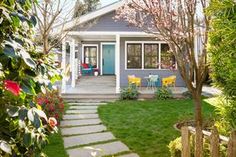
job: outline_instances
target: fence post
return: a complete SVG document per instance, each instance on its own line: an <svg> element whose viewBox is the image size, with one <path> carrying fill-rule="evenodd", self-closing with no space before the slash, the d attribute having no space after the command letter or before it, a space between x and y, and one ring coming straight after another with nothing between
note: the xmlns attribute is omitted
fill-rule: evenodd
<svg viewBox="0 0 236 157"><path fill-rule="evenodd" d="M180 156L185 157L190 157L190 130L189 132L188 127L185 126L181 128L181 134L182 150L182 155Z"/></svg>
<svg viewBox="0 0 236 157"><path fill-rule="evenodd" d="M211 157L219 157L220 155L219 150L220 152L219 147L219 135L216 127L214 127L212 131L212 133L210 137L210 153Z"/></svg>
<svg viewBox="0 0 236 157"><path fill-rule="evenodd" d="M228 157L236 157L236 130L235 130L231 132L230 138L228 144L228 148L227 153Z"/></svg>

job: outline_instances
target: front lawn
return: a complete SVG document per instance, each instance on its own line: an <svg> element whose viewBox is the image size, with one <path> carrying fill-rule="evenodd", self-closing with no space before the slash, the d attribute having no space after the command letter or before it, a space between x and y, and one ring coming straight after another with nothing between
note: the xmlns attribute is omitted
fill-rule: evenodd
<svg viewBox="0 0 236 157"><path fill-rule="evenodd" d="M153 100L151 101L120 101L112 103L111 104L99 107L99 113L101 118L103 122L115 135L118 138L125 143L126 143L129 148L140 155L140 157L170 157L169 151L167 146L171 140L175 139L177 137L181 134L172 127L176 122L187 119L193 119L193 105L192 100ZM204 117L211 117L214 111L214 107L204 101L203 107Z"/></svg>

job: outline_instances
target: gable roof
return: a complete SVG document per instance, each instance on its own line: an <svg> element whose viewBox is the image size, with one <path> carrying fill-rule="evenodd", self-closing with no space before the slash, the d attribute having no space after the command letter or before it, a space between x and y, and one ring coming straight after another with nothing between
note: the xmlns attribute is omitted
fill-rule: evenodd
<svg viewBox="0 0 236 157"><path fill-rule="evenodd" d="M81 16L77 18L75 18L63 24L65 26L59 25L54 28L60 28L60 26L64 27L63 30L68 30L75 26L76 26L89 21L96 18L106 14L110 12L114 11L125 4L124 0L120 0L118 1L113 3L98 9L94 11Z"/></svg>

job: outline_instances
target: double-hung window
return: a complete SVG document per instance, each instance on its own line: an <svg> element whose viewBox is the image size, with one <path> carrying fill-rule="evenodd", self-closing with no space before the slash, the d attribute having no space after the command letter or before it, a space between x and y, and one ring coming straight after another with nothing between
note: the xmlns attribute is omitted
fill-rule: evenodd
<svg viewBox="0 0 236 157"><path fill-rule="evenodd" d="M126 68L129 69L175 69L176 67L176 63L175 58L171 52L170 53L168 44L161 42L137 42L131 43L133 42L127 42L126 49L126 54L127 58L126 63Z"/></svg>

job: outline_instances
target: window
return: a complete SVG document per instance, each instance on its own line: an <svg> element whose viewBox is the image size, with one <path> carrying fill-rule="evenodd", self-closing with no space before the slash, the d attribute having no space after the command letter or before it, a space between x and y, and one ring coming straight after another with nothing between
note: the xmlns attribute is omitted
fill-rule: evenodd
<svg viewBox="0 0 236 157"><path fill-rule="evenodd" d="M161 44L161 69L169 69L171 68L175 69L175 61L176 63L174 55L169 51L169 47L168 44Z"/></svg>
<svg viewBox="0 0 236 157"><path fill-rule="evenodd" d="M140 44L128 44L127 47L127 68L136 69L142 68L142 45Z"/></svg>
<svg viewBox="0 0 236 157"><path fill-rule="evenodd" d="M97 68L98 63L97 62L97 56L98 58L97 53L97 46L84 46L84 60L83 58L84 63L89 64L90 64L94 67L92 68Z"/></svg>
<svg viewBox="0 0 236 157"><path fill-rule="evenodd" d="M144 44L144 68L147 69L145 68L150 69L158 69L159 67L159 44Z"/></svg>
<svg viewBox="0 0 236 157"><path fill-rule="evenodd" d="M126 61L127 67L125 68L130 69L176 69L176 61L174 55L168 50L170 50L168 44L164 43L156 42L150 42L142 41L144 42L139 41L141 42L127 42L126 45L126 53L127 59Z"/></svg>

